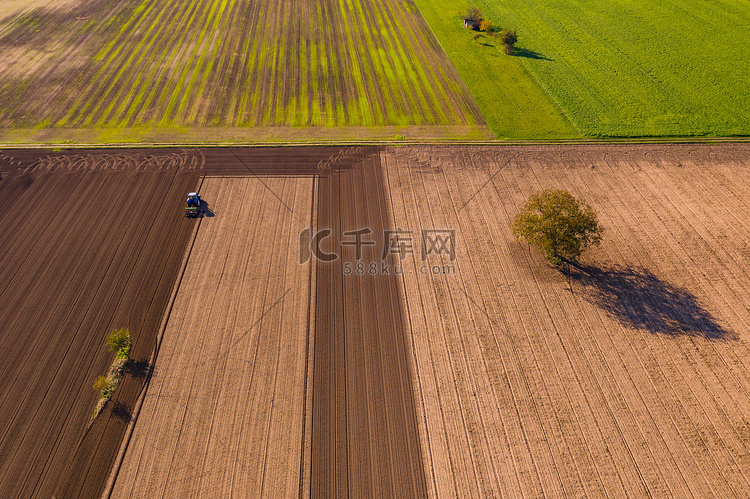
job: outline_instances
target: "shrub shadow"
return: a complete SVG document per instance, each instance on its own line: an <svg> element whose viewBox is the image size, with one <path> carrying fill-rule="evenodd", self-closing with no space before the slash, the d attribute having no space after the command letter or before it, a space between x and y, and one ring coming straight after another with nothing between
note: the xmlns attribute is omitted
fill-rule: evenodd
<svg viewBox="0 0 750 499"><path fill-rule="evenodd" d="M131 359L124 365L124 373L131 376L135 379L142 381L148 381L154 373L154 368L147 360L143 359L135 360Z"/></svg>
<svg viewBox="0 0 750 499"><path fill-rule="evenodd" d="M672 336L686 335L701 336L711 339L735 339L735 335L721 326L710 313L701 306L696 296L686 289L664 281L647 269L616 266L611 268L603 269L571 263L570 278L583 286L586 298L607 312L625 326L629 326L654 333Z"/></svg>
<svg viewBox="0 0 750 499"><path fill-rule="evenodd" d="M552 61L554 60L547 57L537 52L527 49L521 48L514 48L512 54L513 56L539 60Z"/></svg>
<svg viewBox="0 0 750 499"><path fill-rule="evenodd" d="M130 409L127 405L121 402L116 402L112 408L111 414L116 418L121 420L127 423L131 422L132 416Z"/></svg>

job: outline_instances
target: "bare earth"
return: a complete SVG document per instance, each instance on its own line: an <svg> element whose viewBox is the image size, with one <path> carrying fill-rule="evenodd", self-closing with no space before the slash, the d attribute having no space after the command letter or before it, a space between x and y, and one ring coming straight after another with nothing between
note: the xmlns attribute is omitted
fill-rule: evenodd
<svg viewBox="0 0 750 499"><path fill-rule="evenodd" d="M199 152L37 153L6 150L0 158L0 194L13 200L13 215L2 218L0 337L2 391L0 427L0 496L92 496L100 490L144 379L132 374L121 387L107 415L84 432L95 397L89 385L110 361L96 332L132 319L152 332L136 340L139 356L148 358L184 246L192 248L162 339L154 371L121 465L115 468L113 497L337 496L555 496L750 497L750 352L748 346L750 267L750 144L652 145L350 148L208 149ZM568 279L547 265L539 253L515 242L510 223L530 194L544 187L566 188L594 206L606 230L602 246L588 251ZM182 220L177 194L195 186L196 172L178 173L187 160L205 165L199 188L209 207L201 220ZM331 264L312 257L310 235L321 228L321 251L339 256ZM125 213L116 211L131 191L143 193L142 203ZM357 254L353 231L364 229L362 240L375 243ZM421 230L454 232L454 245ZM408 245L385 245L396 230ZM198 225L193 244L185 243L186 229Z"/></svg>
<svg viewBox="0 0 750 499"><path fill-rule="evenodd" d="M106 350L105 337L112 328L129 327L132 333L134 360L149 358L191 227L174 212L180 209L185 190L194 188L200 163L194 155L162 151L154 155L125 151L60 154L37 151L1 151L0 156L0 195L4 208L0 223L0 432L0 497L96 497L103 487L129 419L129 414L144 382L131 368L111 401L93 425L89 425L97 395L92 389L93 380L106 372L115 355Z"/></svg>
<svg viewBox="0 0 750 499"><path fill-rule="evenodd" d="M340 231L369 226L379 230L389 223L379 161L372 148L308 149L206 150L207 172L231 177L206 177L200 190L213 211L201 223L160 349L157 366L113 490L113 497L171 497L193 495L221 497L246 494L275 497L303 496L330 497L371 492L381 496L423 496L426 491L405 337L395 276L342 276L342 260L353 262L352 255L343 254L335 266L314 261L309 253L300 265L300 235L306 228L335 225L337 234L330 240L341 241ZM364 259L375 262L380 250L367 249ZM273 175L269 168L281 157L286 158Z"/></svg>
<svg viewBox="0 0 750 499"><path fill-rule="evenodd" d="M319 179L317 229L331 229L331 236L321 237L320 251L339 257L328 263L322 254L317 264L315 296L316 304L316 322L311 324L315 336L311 454L311 495L315 497L423 497L427 490L419 440L417 411L413 389L414 370L409 362L411 350L407 332L408 325L399 294L399 279L391 269L395 262L392 254L382 259L384 244L383 235L393 230L380 158L375 156L362 162L355 168ZM357 255L356 232L360 232L361 253ZM381 271L383 265L388 265L388 272Z"/></svg>
<svg viewBox="0 0 750 499"><path fill-rule="evenodd" d="M750 146L632 146L488 148L399 148L383 154L395 225L410 230L439 226L456 229L456 261L444 254L428 256L438 275L423 275L416 271L421 263L418 252L405 260L401 303L409 319L420 411L420 437L431 496L554 496L749 497L750 491L750 352L748 347L750 248L748 188L750 177ZM606 231L602 246L585 254L580 268L574 268L570 282L546 265L539 253L516 243L510 231L511 221L529 195L543 187L564 188L587 200L598 212ZM444 276L442 265L455 265L455 273Z"/></svg>
<svg viewBox="0 0 750 499"><path fill-rule="evenodd" d="M203 217L159 352L158 363L113 491L113 497L226 497L252 493L276 498L299 495L306 405L306 374L308 370L311 264L298 265L297 238L302 228L312 225L313 178L245 178L206 178L200 190L212 213Z"/></svg>
<svg viewBox="0 0 750 499"><path fill-rule="evenodd" d="M0 9L0 19L21 12L30 11L36 9L43 8L52 10L75 7L81 4L83 0L4 0Z"/></svg>

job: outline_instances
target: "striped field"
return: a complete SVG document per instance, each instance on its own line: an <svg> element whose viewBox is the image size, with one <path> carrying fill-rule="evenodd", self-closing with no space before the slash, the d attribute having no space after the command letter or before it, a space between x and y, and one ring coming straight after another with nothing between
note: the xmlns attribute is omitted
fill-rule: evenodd
<svg viewBox="0 0 750 499"><path fill-rule="evenodd" d="M414 5L412 1L386 0L349 1L343 0L261 2L257 0L123 0L82 0L65 2L62 6L36 1L33 9L19 10L17 1L0 8L0 67L3 77L0 87L0 129L154 129L286 127L363 127L365 137L368 127L433 127L460 128L468 136L486 135L484 118Z"/></svg>

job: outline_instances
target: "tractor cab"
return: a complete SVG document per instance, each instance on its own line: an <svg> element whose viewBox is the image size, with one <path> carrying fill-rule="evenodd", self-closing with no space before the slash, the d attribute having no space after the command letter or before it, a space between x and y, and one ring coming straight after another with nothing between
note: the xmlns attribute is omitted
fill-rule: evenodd
<svg viewBox="0 0 750 499"><path fill-rule="evenodd" d="M185 216L188 216L192 217L200 215L201 205L201 199L199 195L194 192L188 193L187 203L185 209Z"/></svg>

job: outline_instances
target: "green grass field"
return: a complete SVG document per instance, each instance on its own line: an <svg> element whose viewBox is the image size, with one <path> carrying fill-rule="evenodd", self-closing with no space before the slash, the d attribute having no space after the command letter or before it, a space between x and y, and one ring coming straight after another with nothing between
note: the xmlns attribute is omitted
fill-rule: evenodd
<svg viewBox="0 0 750 499"><path fill-rule="evenodd" d="M282 0L270 3L257 0L154 0L76 1L34 0L34 10L18 11L19 1L0 6L0 142L234 142L424 138L475 139L491 137L487 124L499 139L558 139L592 137L750 136L750 3L746 0L691 0L649 3L644 0L585 2L578 0L474 0L497 27L517 29L520 38L516 55L506 57L494 39L462 28L459 12L471 5L465 0Z"/></svg>
<svg viewBox="0 0 750 499"><path fill-rule="evenodd" d="M518 30L523 65L560 107L578 130L585 136L633 137L642 136L727 136L750 135L750 3L746 0L689 0L657 2L644 0L583 1L576 0L475 0L476 5L498 26ZM489 122L493 122L480 94L469 84ZM457 2L449 14L467 6Z"/></svg>
<svg viewBox="0 0 750 499"><path fill-rule="evenodd" d="M339 127L357 127L359 137L368 138L367 127L401 128L419 135L425 126L461 130L466 137L481 138L489 134L481 112L411 1L391 0L313 0L266 2L256 0L121 0L113 2L68 2L66 8L54 8L50 5L22 13L4 12L0 2L0 128L7 130L109 130L98 137L119 136L117 129L136 135L148 129L168 136L170 130L225 128L243 129L288 127L297 130L316 126L314 133Z"/></svg>
<svg viewBox="0 0 750 499"><path fill-rule="evenodd" d="M554 102L534 80L521 59L503 54L498 44L490 37L480 33L475 40L475 32L465 29L459 12L465 11L468 5L454 0L414 0L418 7L474 97L492 131L500 138L523 139L553 139L574 138L579 136L569 121Z"/></svg>

